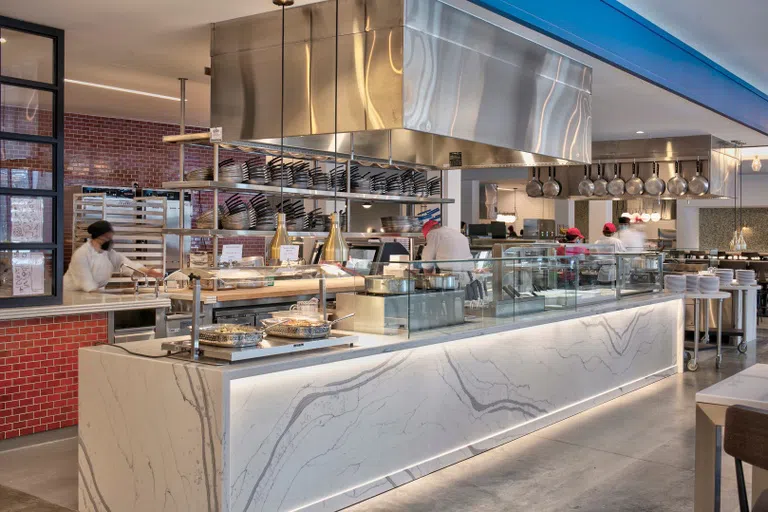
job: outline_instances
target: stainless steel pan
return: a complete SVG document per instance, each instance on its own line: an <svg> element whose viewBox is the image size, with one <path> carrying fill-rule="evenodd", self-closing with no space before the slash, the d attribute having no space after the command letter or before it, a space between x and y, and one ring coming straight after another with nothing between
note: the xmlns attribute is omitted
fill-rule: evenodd
<svg viewBox="0 0 768 512"><path fill-rule="evenodd" d="M671 194L679 197L685 195L688 190L688 183L686 179L680 174L681 168L679 161L675 161L675 175L668 181L667 186L670 193Z"/></svg>
<svg viewBox="0 0 768 512"><path fill-rule="evenodd" d="M320 322L300 321L285 319L277 323L266 323L265 333L278 337L309 340L328 337L331 331L331 327L338 322L356 315L354 312L331 321Z"/></svg>
<svg viewBox="0 0 768 512"><path fill-rule="evenodd" d="M561 190L561 186L553 173L553 166L548 168L549 177L547 182L542 185L543 193L544 197L552 199L559 196Z"/></svg>
<svg viewBox="0 0 768 512"><path fill-rule="evenodd" d="M703 195L707 193L709 189L709 182L707 178L701 175L701 172L703 165L701 161L697 160L696 163L696 174L690 181L688 187L689 192L694 195Z"/></svg>
<svg viewBox="0 0 768 512"><path fill-rule="evenodd" d="M638 196L642 194L644 190L644 183L642 179L638 175L638 171L636 162L632 162L632 176L627 183L626 190L628 195L634 196Z"/></svg>
<svg viewBox="0 0 768 512"><path fill-rule="evenodd" d="M625 191L625 182L621 176L621 164L617 163L614 163L614 176L612 180L608 183L607 188L609 194L614 197L619 197L623 195Z"/></svg>
<svg viewBox="0 0 768 512"><path fill-rule="evenodd" d="M529 197L542 197L543 193L542 184L540 180L540 170L534 166L533 171L533 178L526 185L526 192Z"/></svg>
<svg viewBox="0 0 768 512"><path fill-rule="evenodd" d="M365 292L378 295L401 295L414 292L415 288L415 279L411 278L405 278L386 276L365 276Z"/></svg>
<svg viewBox="0 0 768 512"><path fill-rule="evenodd" d="M658 162L653 162L652 165L653 174L651 178L647 181L646 181L644 186L647 194L656 197L663 195L666 189L666 185L664 181L658 176L659 170L659 166Z"/></svg>
<svg viewBox="0 0 768 512"><path fill-rule="evenodd" d="M598 197L603 197L607 195L607 188L608 182L604 179L603 174L603 168L602 164L597 163L597 173L598 177L594 183L594 195Z"/></svg>
<svg viewBox="0 0 768 512"><path fill-rule="evenodd" d="M421 274L416 277L416 288L427 290L456 290L459 286L459 280L457 274L447 273L437 273L433 274Z"/></svg>
<svg viewBox="0 0 768 512"><path fill-rule="evenodd" d="M590 166L586 165L584 167L584 177L581 181L578 186L579 194L585 197L590 197L594 194L595 188L594 183L588 173Z"/></svg>

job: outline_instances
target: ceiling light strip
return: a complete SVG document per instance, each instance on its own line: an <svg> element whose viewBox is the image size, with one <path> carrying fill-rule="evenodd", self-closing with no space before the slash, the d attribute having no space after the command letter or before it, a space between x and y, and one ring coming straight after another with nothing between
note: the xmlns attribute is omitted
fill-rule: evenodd
<svg viewBox="0 0 768 512"><path fill-rule="evenodd" d="M89 82L76 80L66 78L63 80L67 83L92 87L133 94L134 94L172 101L180 102L180 98L136 90L112 86L108 85Z"/></svg>

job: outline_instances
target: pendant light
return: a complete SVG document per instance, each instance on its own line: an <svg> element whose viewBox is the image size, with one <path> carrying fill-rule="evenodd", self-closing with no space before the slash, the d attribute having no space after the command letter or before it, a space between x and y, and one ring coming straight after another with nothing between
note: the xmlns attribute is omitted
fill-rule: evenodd
<svg viewBox="0 0 768 512"><path fill-rule="evenodd" d="M762 165L760 157L756 154L753 158L751 165L752 170L755 172L760 172Z"/></svg>
<svg viewBox="0 0 768 512"><path fill-rule="evenodd" d="M294 5L294 0L273 0L273 4L281 8L282 14L281 57L281 86L280 141L280 207L277 215L276 232L271 241L267 250L268 260L268 265L275 266L282 264L281 255L281 247L285 245L290 245L290 239L288 235L286 223L286 217L283 211L283 183L285 171L284 152L284 105L285 83L285 7Z"/></svg>
<svg viewBox="0 0 768 512"><path fill-rule="evenodd" d="M327 262L336 262L342 264L347 261L349 253L349 249L342 235L339 216L336 210L337 201L336 200L338 188L338 180L333 178L334 186L334 212L331 216L331 223L329 234L323 245L321 256L321 260ZM335 71L334 94L334 168L338 177L338 73L339 51L339 0L336 0L335 25ZM349 172L348 167L345 172Z"/></svg>

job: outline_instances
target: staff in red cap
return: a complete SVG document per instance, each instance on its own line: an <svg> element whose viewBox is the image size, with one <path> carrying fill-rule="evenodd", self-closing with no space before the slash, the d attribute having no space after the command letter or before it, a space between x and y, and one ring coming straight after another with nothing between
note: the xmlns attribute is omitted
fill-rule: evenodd
<svg viewBox="0 0 768 512"><path fill-rule="evenodd" d="M582 234L579 229L575 227L571 227L566 232L565 239L566 237L566 245L559 247L556 251L558 255L571 255L588 254L589 250L583 247L578 246L585 237Z"/></svg>
<svg viewBox="0 0 768 512"><path fill-rule="evenodd" d="M474 269L473 260L468 239L458 230L443 226L433 220L429 220L422 226L422 233L426 239L426 244L421 255L423 269L425 273L437 271L448 272L458 273L460 281L471 280L470 272Z"/></svg>
<svg viewBox="0 0 768 512"><path fill-rule="evenodd" d="M597 240L595 244L599 245L610 246L613 248L611 252L625 252L626 249L622 241L616 236L617 228L614 223L608 222L603 227L603 237Z"/></svg>

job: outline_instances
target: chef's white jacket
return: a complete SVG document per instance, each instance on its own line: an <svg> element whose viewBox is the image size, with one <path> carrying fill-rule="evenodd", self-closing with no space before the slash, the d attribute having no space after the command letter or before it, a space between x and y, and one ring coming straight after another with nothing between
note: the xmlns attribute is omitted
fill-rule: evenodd
<svg viewBox="0 0 768 512"><path fill-rule="evenodd" d="M438 261L437 264L441 270L450 272L471 271L474 269L473 257L470 248L468 239L457 230L447 227L439 227L431 230L426 237L426 245L421 255L422 261L427 262ZM427 270L433 269L433 264L429 263L423 263L421 267ZM465 262L453 262L444 260L470 260Z"/></svg>
<svg viewBox="0 0 768 512"><path fill-rule="evenodd" d="M100 251L93 247L89 240L75 251L72 257L67 271L64 276L64 289L68 291L82 291L89 292L104 288L108 283L113 273L121 272L128 277L133 274L133 270L121 268L125 264L138 269L142 266L134 264L125 256L112 249L105 251Z"/></svg>

